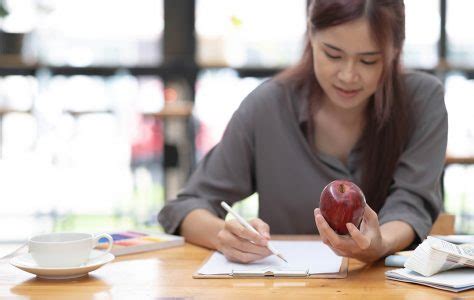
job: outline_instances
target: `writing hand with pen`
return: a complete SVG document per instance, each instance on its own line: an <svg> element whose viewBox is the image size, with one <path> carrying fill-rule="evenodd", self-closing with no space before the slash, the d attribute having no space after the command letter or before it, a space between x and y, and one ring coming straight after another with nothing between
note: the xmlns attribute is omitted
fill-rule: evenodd
<svg viewBox="0 0 474 300"><path fill-rule="evenodd" d="M226 221L223 229L218 232L218 243L217 250L221 252L228 260L243 263L248 263L262 259L273 254L277 255L282 260L286 261L280 253L269 244L270 236L270 226L260 219L256 218L248 222L246 221L224 202L221 202L222 207L235 217L235 219Z"/></svg>

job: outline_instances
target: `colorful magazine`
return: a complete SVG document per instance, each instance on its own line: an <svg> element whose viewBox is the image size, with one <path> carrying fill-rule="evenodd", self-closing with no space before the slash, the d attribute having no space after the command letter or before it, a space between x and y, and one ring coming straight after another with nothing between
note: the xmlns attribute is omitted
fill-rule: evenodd
<svg viewBox="0 0 474 300"><path fill-rule="evenodd" d="M179 236L140 230L138 231L133 230L131 231L122 231L110 233L114 241L113 247L111 253L117 256L156 250L161 249L180 246L184 245L184 237ZM107 239L103 238L99 241L99 248L107 248Z"/></svg>

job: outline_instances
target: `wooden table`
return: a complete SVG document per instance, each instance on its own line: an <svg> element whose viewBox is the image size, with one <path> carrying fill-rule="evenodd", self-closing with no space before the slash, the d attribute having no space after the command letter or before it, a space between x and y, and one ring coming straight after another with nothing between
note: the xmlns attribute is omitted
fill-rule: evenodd
<svg viewBox="0 0 474 300"><path fill-rule="evenodd" d="M17 269L5 262L0 262L0 299L20 298L28 299L225 299L253 300L262 298L267 299L391 299L474 299L474 291L452 293L418 285L385 280L384 273L387 269L381 261L369 266L355 260L350 260L348 278L342 279L193 279L192 275L211 251L187 243L185 246L140 254L119 257L113 262L91 273L86 277L71 281L54 281L37 279L35 276Z"/></svg>

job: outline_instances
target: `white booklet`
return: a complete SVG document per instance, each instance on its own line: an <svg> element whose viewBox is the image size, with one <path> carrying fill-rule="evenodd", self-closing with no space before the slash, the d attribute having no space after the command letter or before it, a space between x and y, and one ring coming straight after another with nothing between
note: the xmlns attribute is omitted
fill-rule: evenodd
<svg viewBox="0 0 474 300"><path fill-rule="evenodd" d="M343 265L343 258L337 255L327 246L320 241L272 241L271 244L275 248L288 260L288 264L273 255L252 263L246 264L235 263L228 261L220 252L215 252L197 272L194 278L212 278L212 276L237 277L311 277L312 275L325 274L329 277L340 278L345 276L347 270L341 270Z"/></svg>
<svg viewBox="0 0 474 300"><path fill-rule="evenodd" d="M420 284L436 288L454 292L458 292L468 290L474 288L474 269L465 268L446 271L441 273L426 277L406 268L387 271L385 274L388 279L412 283Z"/></svg>
<svg viewBox="0 0 474 300"><path fill-rule="evenodd" d="M456 268L465 267L474 267L474 245L470 244L456 245L446 241L430 236L416 248L407 260L404 265L408 269L416 272L424 276L430 276L437 273Z"/></svg>

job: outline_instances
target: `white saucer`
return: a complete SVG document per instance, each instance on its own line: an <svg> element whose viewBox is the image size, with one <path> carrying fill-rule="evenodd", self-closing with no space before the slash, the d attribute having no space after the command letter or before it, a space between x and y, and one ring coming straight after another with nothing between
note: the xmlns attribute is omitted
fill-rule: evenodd
<svg viewBox="0 0 474 300"><path fill-rule="evenodd" d="M41 278L48 279L70 279L82 277L108 263L114 260L115 256L111 253L103 254L104 251L92 250L89 261L83 265L78 267L64 268L47 268L38 266L34 261L30 253L26 253L13 258L10 260L10 264L22 270L36 275Z"/></svg>

